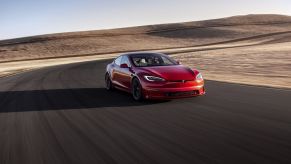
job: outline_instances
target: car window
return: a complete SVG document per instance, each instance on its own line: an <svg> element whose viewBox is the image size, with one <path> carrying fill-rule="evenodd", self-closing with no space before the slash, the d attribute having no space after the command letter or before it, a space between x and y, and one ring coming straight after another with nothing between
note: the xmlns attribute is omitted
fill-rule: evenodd
<svg viewBox="0 0 291 164"><path fill-rule="evenodd" d="M171 61L167 58L163 56L161 56L162 60L165 66L166 65L173 65L173 62Z"/></svg>
<svg viewBox="0 0 291 164"><path fill-rule="evenodd" d="M120 57L116 58L114 62L116 65L120 66L122 57L121 55Z"/></svg>
<svg viewBox="0 0 291 164"><path fill-rule="evenodd" d="M173 60L167 56L159 54L137 54L135 55L131 55L131 59L134 65L138 67L144 67L157 66L161 66L176 65L177 63Z"/></svg>
<svg viewBox="0 0 291 164"><path fill-rule="evenodd" d="M128 65L130 67L131 66L129 60L127 56L123 56L121 60L121 64L125 64L124 63Z"/></svg>

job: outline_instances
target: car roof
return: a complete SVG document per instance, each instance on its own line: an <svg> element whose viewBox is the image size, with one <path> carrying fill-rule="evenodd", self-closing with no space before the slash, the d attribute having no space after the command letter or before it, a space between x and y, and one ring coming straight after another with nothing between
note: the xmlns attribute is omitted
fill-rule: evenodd
<svg viewBox="0 0 291 164"><path fill-rule="evenodd" d="M149 52L145 51L141 51L139 52L132 52L121 54L120 56L126 55L127 56L138 55L151 54L164 55L166 54L155 52Z"/></svg>

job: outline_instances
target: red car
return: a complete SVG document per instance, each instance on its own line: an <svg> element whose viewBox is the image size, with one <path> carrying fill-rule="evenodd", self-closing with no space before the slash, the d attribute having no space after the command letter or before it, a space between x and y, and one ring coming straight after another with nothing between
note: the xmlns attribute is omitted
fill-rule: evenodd
<svg viewBox="0 0 291 164"><path fill-rule="evenodd" d="M205 94L204 81L201 74L196 70L179 64L179 62L175 61L165 54L148 52L137 52L135 53L130 53L124 54L118 57L111 63L107 65L105 77L106 89L111 90L115 88L131 93L135 100L148 99L169 99L190 97L197 96Z"/></svg>

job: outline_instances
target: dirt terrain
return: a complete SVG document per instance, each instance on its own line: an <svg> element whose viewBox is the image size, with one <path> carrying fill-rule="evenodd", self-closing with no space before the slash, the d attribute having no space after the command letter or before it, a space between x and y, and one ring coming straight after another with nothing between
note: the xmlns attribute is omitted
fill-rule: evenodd
<svg viewBox="0 0 291 164"><path fill-rule="evenodd" d="M119 53L129 51L152 50L166 52L174 56L177 60L181 60L184 64L195 67L202 71L206 79L278 87L291 88L291 17L279 15L247 15L211 20L180 23L144 26L107 30L53 34L6 40L0 41L0 74L8 74L16 70L30 69L33 62L35 68L50 65L92 60L100 58L113 57ZM43 59L50 59L51 64L46 63ZM65 62L58 62L61 60L65 60Z"/></svg>

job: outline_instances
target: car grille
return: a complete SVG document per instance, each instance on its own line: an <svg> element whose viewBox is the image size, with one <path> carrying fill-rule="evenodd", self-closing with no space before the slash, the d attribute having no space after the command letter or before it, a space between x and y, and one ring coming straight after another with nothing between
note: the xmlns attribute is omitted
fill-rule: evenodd
<svg viewBox="0 0 291 164"><path fill-rule="evenodd" d="M166 96L171 97L187 96L190 96L199 94L199 91L193 90L191 91L177 92L170 92L166 93Z"/></svg>

